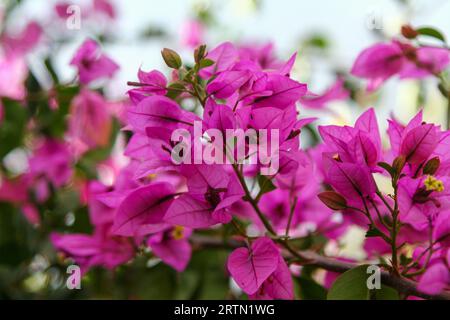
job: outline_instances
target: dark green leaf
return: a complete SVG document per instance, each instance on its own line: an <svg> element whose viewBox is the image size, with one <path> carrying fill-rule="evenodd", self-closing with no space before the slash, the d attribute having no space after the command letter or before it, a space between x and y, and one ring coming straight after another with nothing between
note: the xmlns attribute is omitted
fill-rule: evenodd
<svg viewBox="0 0 450 320"><path fill-rule="evenodd" d="M386 170L391 176L394 176L395 175L395 171L392 167L392 166L385 162L379 162L378 165L379 166Z"/></svg>
<svg viewBox="0 0 450 320"><path fill-rule="evenodd" d="M430 27L422 27L415 30L421 35L431 37L439 40L445 43L446 41L445 37L441 32L434 28Z"/></svg>
<svg viewBox="0 0 450 320"><path fill-rule="evenodd" d="M258 197L262 196L263 194L267 193L276 189L275 185L273 184L272 180L267 177L263 175L259 175L257 179L259 184L260 190Z"/></svg>
<svg viewBox="0 0 450 320"><path fill-rule="evenodd" d="M401 254L400 257L400 263L402 266L406 266L410 264L413 260L412 258L408 257L403 254Z"/></svg>
<svg viewBox="0 0 450 320"><path fill-rule="evenodd" d="M27 109L23 106L22 106L17 102L5 99L3 101L4 113L4 117L0 126L0 158L2 158L11 151L16 148L22 145L22 141L24 136L24 131L27 120Z"/></svg>
<svg viewBox="0 0 450 320"><path fill-rule="evenodd" d="M378 237L382 235L381 231L377 228L372 227L374 226L369 226L369 228L366 233L365 236L366 238L373 237Z"/></svg>
<svg viewBox="0 0 450 320"><path fill-rule="evenodd" d="M315 281L309 278L301 276L302 277L296 278L296 279L299 285L299 295L302 300L326 300L327 298L327 291L324 287L320 285Z"/></svg>

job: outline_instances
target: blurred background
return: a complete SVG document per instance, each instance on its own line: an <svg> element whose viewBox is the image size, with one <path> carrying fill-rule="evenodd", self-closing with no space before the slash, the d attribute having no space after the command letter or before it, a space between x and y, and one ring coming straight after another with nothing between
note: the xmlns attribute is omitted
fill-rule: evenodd
<svg viewBox="0 0 450 320"><path fill-rule="evenodd" d="M44 0L21 1L20 6L9 15L8 27L21 29L29 20L41 21L45 28L45 32L54 38L61 38L61 32L66 40L63 45L52 48L55 61L55 68L62 79L68 81L74 77L76 71L68 65L74 51L87 36L96 37L102 34L105 51L117 61L121 68L114 81L109 84L108 94L115 98L122 98L127 89L126 82L135 79L139 66L146 70L165 68L160 53L161 47L169 47L185 54L186 59L191 57L190 52L197 42L207 43L210 47L227 40L243 44L264 44L272 41L279 56L286 59L294 52L298 52L294 77L309 84L310 91L320 93L333 83L336 72L347 72L360 51L376 41L388 39L399 34L401 25L408 23L414 26L432 26L446 34L450 33L450 0L376 0L363 1L349 0L337 1L329 0L307 1L235 0L225 1L203 0L176 0L166 1L146 0L110 1L115 6L111 16L82 17L80 29L64 30L64 24L55 20L54 6L61 2ZM383 89L383 95L367 103L380 106L381 116L393 111L403 121L416 112L418 99L424 105L434 105L426 110L426 118L437 123L445 123L445 102L433 82L424 100L420 100L421 88L430 84L416 81L405 81L400 84L393 79ZM92 10L88 6L89 0L62 2L80 6L82 16ZM346 121L352 121L355 113L343 106L335 109ZM40 60L30 56L31 64Z"/></svg>
<svg viewBox="0 0 450 320"><path fill-rule="evenodd" d="M303 116L320 115L319 123L351 124L366 107L375 106L382 131L387 127L386 121L381 121L392 113L401 121L405 122L421 108L425 106L425 120L445 125L447 102L437 90L437 79L399 81L395 78L390 80L377 92L370 94L364 91L364 84L348 74L356 55L371 44L398 36L402 25L408 23L414 26L432 26L446 35L450 34L450 0L343 0L339 1L327 0L304 1L290 0L166 0L124 0L98 1L106 5L93 8L91 0L69 1L43 0L0 0L0 30L12 34L18 34L33 20L42 26L44 38L26 57L27 63L40 88L51 89L52 77L45 62L50 56L52 68L61 83L71 83L77 72L69 63L75 51L88 36L101 42L105 52L120 65L120 71L106 84L105 94L111 101L122 101L126 98L127 81L135 81L138 69L150 70L155 69L169 71L162 60L160 52L163 47L175 49L187 61L192 60L192 50L203 42L210 48L224 41L231 41L243 45L272 43L278 56L286 60L295 52L299 52L291 77L307 84L312 92L320 94L332 85L338 76L344 76L352 88L352 99L330 102L326 110L300 109ZM66 274L61 261L45 238L49 235L44 231L37 232L19 215L4 215L0 221L0 298L137 298L146 299L166 298L235 298L239 296L224 274L223 265L228 253L217 250L203 250L194 256L187 271L180 274L143 254L130 265L120 267L117 272L94 268L83 281L83 291L69 291L64 288ZM74 203L77 196L70 192L57 194L53 204L53 209L70 232L89 232L86 208L79 209ZM365 233L360 230L353 230L342 241L338 254L344 257L360 259L365 257L360 245ZM3 158L5 168L16 174L23 172L25 155L15 149ZM80 27L68 28L66 8L72 5L81 11ZM312 283L302 284L311 291L301 293L303 298L316 298L322 294L321 289ZM16 209L0 202L0 215Z"/></svg>

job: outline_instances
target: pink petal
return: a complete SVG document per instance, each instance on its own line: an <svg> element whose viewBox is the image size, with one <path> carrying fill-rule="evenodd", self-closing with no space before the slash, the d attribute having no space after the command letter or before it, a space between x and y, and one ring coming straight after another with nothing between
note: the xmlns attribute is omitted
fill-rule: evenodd
<svg viewBox="0 0 450 320"><path fill-rule="evenodd" d="M419 164L426 160L431 154L437 146L439 139L438 133L435 125L431 124L424 124L409 131L404 138L401 145L400 149L400 153L405 156L408 162L412 164Z"/></svg>
<svg viewBox="0 0 450 320"><path fill-rule="evenodd" d="M171 238L163 239L161 242L156 236L151 236L148 240L148 244L151 248L153 253L158 257L165 263L172 267L179 272L183 271L186 267L191 257L191 253L192 249L189 243L186 239L181 239L179 240Z"/></svg>
<svg viewBox="0 0 450 320"><path fill-rule="evenodd" d="M128 194L119 207L115 219L113 227L113 233L125 236L129 236L144 235L158 231L167 226L163 221L163 217L173 200L175 192L173 187L167 183L160 182L141 187Z"/></svg>
<svg viewBox="0 0 450 320"><path fill-rule="evenodd" d="M244 292L250 295L255 294L265 280L276 270L280 258L280 254L278 249L270 238L262 237L253 242L250 250L246 248L239 248L233 251L228 258L227 267L233 278Z"/></svg>
<svg viewBox="0 0 450 320"><path fill-rule="evenodd" d="M202 201L187 194L185 194L175 199L164 217L165 222L175 225L179 225L191 228L205 228L214 225L219 222L212 217L212 209L211 205L204 201Z"/></svg>
<svg viewBox="0 0 450 320"><path fill-rule="evenodd" d="M427 270L422 276L418 284L417 288L421 291L428 294L439 294L450 282L450 272L448 268L442 263L436 263L427 269Z"/></svg>
<svg viewBox="0 0 450 320"><path fill-rule="evenodd" d="M260 288L255 295L248 297L254 299L261 299L265 300L270 299L275 299L292 300L294 297L293 286L293 282L291 274L289 269L284 259L280 257L277 269L273 272Z"/></svg>
<svg viewBox="0 0 450 320"><path fill-rule="evenodd" d="M306 84L303 84L293 80L288 77L275 74L269 74L266 90L272 91L272 95L257 98L253 105L256 108L271 107L283 109L291 105L300 99L304 95L306 94L307 88Z"/></svg>
<svg viewBox="0 0 450 320"><path fill-rule="evenodd" d="M234 45L230 42L224 42L217 47L208 52L207 58L212 60L216 63L210 67L204 68L200 71L200 75L204 78L210 78L214 74L227 70L229 70L236 61L238 57L238 53Z"/></svg>

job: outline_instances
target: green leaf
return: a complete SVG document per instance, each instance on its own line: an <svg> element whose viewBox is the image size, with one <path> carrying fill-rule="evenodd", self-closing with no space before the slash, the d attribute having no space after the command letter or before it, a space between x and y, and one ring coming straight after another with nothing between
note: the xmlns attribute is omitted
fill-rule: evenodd
<svg viewBox="0 0 450 320"><path fill-rule="evenodd" d="M54 97L58 104L58 108L54 110L49 106L47 97L43 97L36 105L36 121L39 125L40 131L46 135L62 138L67 130L67 116L69 112L72 99L78 94L79 90L78 86L67 87L57 86L55 90L55 95Z"/></svg>
<svg viewBox="0 0 450 320"><path fill-rule="evenodd" d="M296 279L299 285L299 295L302 300L326 300L327 298L327 290L322 286L313 280L309 278L301 276L302 277L296 278Z"/></svg>
<svg viewBox="0 0 450 320"><path fill-rule="evenodd" d="M0 202L0 265L17 266L33 256L36 243L36 234L29 222L25 218L18 208L8 203Z"/></svg>
<svg viewBox="0 0 450 320"><path fill-rule="evenodd" d="M386 170L391 176L394 176L395 174L395 169L389 164L385 162L379 162L378 165L379 166Z"/></svg>
<svg viewBox="0 0 450 320"><path fill-rule="evenodd" d="M272 180L267 177L263 175L259 175L258 178L257 178L260 189L258 196L259 197L266 193L267 193L276 189L275 185L273 184Z"/></svg>
<svg viewBox="0 0 450 320"><path fill-rule="evenodd" d="M166 96L172 99L174 99L180 95L184 90L186 90L185 86L182 83L178 82L173 82L175 83L171 83L168 87L168 90Z"/></svg>
<svg viewBox="0 0 450 320"><path fill-rule="evenodd" d="M441 32L434 28L430 27L422 27L415 30L421 35L431 37L439 40L445 43L446 43L446 41L445 37Z"/></svg>
<svg viewBox="0 0 450 320"><path fill-rule="evenodd" d="M59 83L59 79L53 66L53 64L50 57L47 57L44 61L45 66L51 77L55 85Z"/></svg>
<svg viewBox="0 0 450 320"><path fill-rule="evenodd" d="M400 257L400 263L402 266L406 266L410 264L413 260L411 257L408 257L403 254L401 254Z"/></svg>
<svg viewBox="0 0 450 320"><path fill-rule="evenodd" d="M382 234L380 230L376 228L372 227L374 226L369 226L369 228L366 233L365 236L366 238L373 237L377 237L382 236Z"/></svg>
<svg viewBox="0 0 450 320"><path fill-rule="evenodd" d="M328 293L327 298L329 300L367 300L371 299L382 300L387 300L398 299L398 293L393 289L382 284L380 289L369 290L367 286L367 279L371 274L366 273L369 265L361 265L349 270L340 275L333 284Z"/></svg>
<svg viewBox="0 0 450 320"><path fill-rule="evenodd" d="M4 108L4 117L0 126L0 158L2 158L11 151L16 148L22 145L22 141L24 136L25 127L27 120L27 111L26 107L22 106L17 102L9 100L3 99L2 101Z"/></svg>
<svg viewBox="0 0 450 320"><path fill-rule="evenodd" d="M202 300L207 299L225 299L229 288L229 284L225 269L226 261L228 254L228 252L220 250L210 250L203 250L195 252L192 257L187 270L184 272L195 272L198 278L198 282L195 290L191 294L190 299Z"/></svg>
<svg viewBox="0 0 450 320"><path fill-rule="evenodd" d="M213 60L209 59L202 59L199 63L199 69L205 68L211 66L215 63Z"/></svg>
<svg viewBox="0 0 450 320"><path fill-rule="evenodd" d="M147 28L146 26L142 32L141 31L139 37L144 40L154 38L154 39L159 38L163 38L167 37L167 32L158 26L152 25L148 25Z"/></svg>
<svg viewBox="0 0 450 320"><path fill-rule="evenodd" d="M330 47L330 43L326 36L325 36L321 34L313 34L302 43L307 47L309 47L316 48L322 50L326 50Z"/></svg>
<svg viewBox="0 0 450 320"><path fill-rule="evenodd" d="M177 284L177 290L175 295L175 299L180 300L187 300L192 298L195 294L196 290L200 289L199 288L200 282L200 274L194 270L188 270L179 274L179 278Z"/></svg>
<svg viewBox="0 0 450 320"><path fill-rule="evenodd" d="M340 275L333 284L328 293L327 298L329 300L367 300L369 291L366 284L367 278L367 265L363 265L347 271Z"/></svg>
<svg viewBox="0 0 450 320"><path fill-rule="evenodd" d="M380 290L375 290L375 294L374 299L377 300L399 300L399 296L398 292L394 289L390 287L383 285L382 285Z"/></svg>

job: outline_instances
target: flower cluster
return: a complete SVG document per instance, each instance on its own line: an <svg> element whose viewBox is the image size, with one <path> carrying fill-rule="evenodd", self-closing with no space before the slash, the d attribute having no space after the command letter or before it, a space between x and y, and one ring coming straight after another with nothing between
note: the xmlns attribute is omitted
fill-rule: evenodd
<svg viewBox="0 0 450 320"><path fill-rule="evenodd" d="M327 191L319 195L331 208L344 210L344 216L350 217L363 226L368 225L368 239L365 245L368 254L374 256L392 253L392 267L394 271L408 277L420 276L419 287L425 292L432 294L438 293L448 285L448 271L442 272L433 265L447 266L449 226L448 214L450 202L449 194L445 187L448 183L449 175L448 168L449 158L447 153L450 136L450 131L443 131L436 125L423 122L421 111L405 126L394 120L389 120L388 132L391 150L382 150L377 122L373 109L369 109L357 120L354 127L323 126L318 128L325 143L323 157L326 181L335 191ZM388 176L391 181L392 189L387 195L382 192L375 182L374 176L377 172ZM397 261L397 251L404 247L416 245L414 252L415 261Z"/></svg>
<svg viewBox="0 0 450 320"><path fill-rule="evenodd" d="M45 36L37 22L30 22L23 31L14 36L5 32L1 34L0 80L0 137L6 141L18 141L17 145L0 144L0 202L19 210L36 229L40 228L59 253L58 262L73 259L85 274L95 267L113 269L132 263L143 256L162 262L178 272L188 271L195 253L212 244L228 248L224 272L249 299L295 299L294 279L316 281L311 275L318 268L326 269L322 283L328 290L337 276L333 264L345 260L352 266L362 262L334 255L341 240L351 228L363 229L365 261L374 262L390 276L416 284L418 296L427 297L447 292L450 284L450 131L424 121L422 110L405 125L392 116L388 121L387 135L380 131L375 109L366 109L352 125L324 125L322 119L303 116L303 108L322 109L331 101L350 99L353 93L345 76L339 75L334 84L321 95L316 95L294 77L295 54L286 60L277 59L272 44L247 46L224 42L209 50L201 41L204 26L191 22L191 32L185 35L186 45L196 47L192 59L184 61L176 51L166 48L160 53L171 73L138 70L136 81L130 81L126 101L110 102L101 90L101 84L115 75L119 67L95 39L86 39L68 64L78 75L71 84L62 84L48 62L47 67L53 82L47 89L41 87L26 65L26 56ZM351 74L369 81L368 90L376 90L390 77L413 78L436 77L440 82L440 90L449 97L443 73L450 62L449 49L442 47L423 46L412 41L418 34L415 30L404 28L404 38L377 44L363 51L355 61ZM6 155L25 150L26 169L14 175ZM112 20L117 13L107 0L91 2L94 12ZM317 143L308 148L303 148L304 129L314 134L317 128ZM67 14L67 4L58 4L54 10L63 20ZM78 227L84 213L87 227ZM15 136L14 126L22 131Z"/></svg>
<svg viewBox="0 0 450 320"><path fill-rule="evenodd" d="M188 265L192 250L189 238L193 233L231 223L237 238L248 245L231 252L226 267L239 287L253 299L293 299L293 277L282 252L294 250L289 239L306 237L312 232L321 234L330 240L337 239L353 224L367 229L365 249L369 257L391 255L391 263L386 266L392 273L419 281L419 289L426 293L437 294L449 285L448 257L449 167L448 151L450 132L441 130L439 126L423 122L421 111L405 126L393 119L389 120L390 149L384 149L374 109L370 109L360 116L354 126L318 126L323 143L307 151L300 149L301 128L314 122L314 118L300 118L295 102L306 100L307 86L289 77L295 58L294 54L287 62L277 61L266 47L251 50L224 43L208 52L203 45L195 50L193 66L184 66L178 54L170 49L162 50L163 59L173 71L169 80L158 70L147 72L138 70L138 82L128 83L133 87L128 93L133 104L127 110L126 128L133 133L124 152L131 161L119 174L113 189L92 191L90 199L91 219L95 226L95 235L54 235L53 243L86 267L97 264L112 267L130 259L136 250L147 247L157 257L178 271L183 271ZM237 130L264 129L277 137L269 143L278 147L254 164L242 161L250 158L255 142L248 138L234 144L218 133ZM194 161L198 153L209 152L228 162L198 163ZM200 135L173 138L173 133L180 129L190 133L196 130L194 122L201 122ZM375 180L377 176L391 179L392 190L381 190ZM275 154L279 163L277 171L264 176L261 171L273 162ZM354 69L361 68L366 51L356 61ZM181 152L186 162L173 161L173 155ZM178 147L182 144L197 145L193 150ZM236 152L240 144L245 150L240 159ZM412 257L406 257L406 249L413 250ZM193 100L190 112L184 104ZM249 229L255 228L251 237L248 233Z"/></svg>

